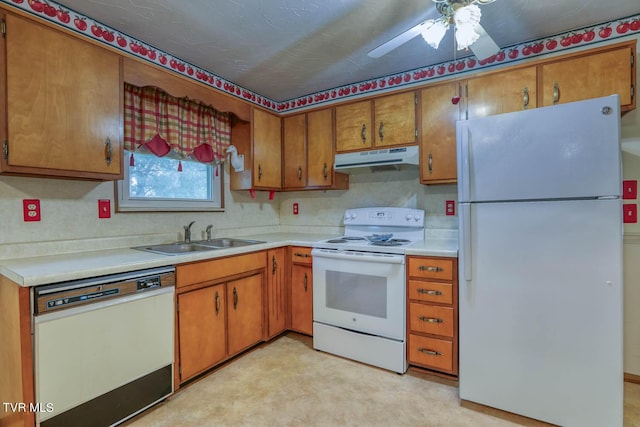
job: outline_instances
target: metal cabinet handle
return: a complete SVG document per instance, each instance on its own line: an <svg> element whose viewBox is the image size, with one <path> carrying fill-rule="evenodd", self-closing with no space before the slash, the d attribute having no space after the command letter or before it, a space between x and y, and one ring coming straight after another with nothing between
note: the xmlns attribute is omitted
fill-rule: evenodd
<svg viewBox="0 0 640 427"><path fill-rule="evenodd" d="M327 180L328 174L328 167L326 162L325 161L323 168L323 176L325 181Z"/></svg>
<svg viewBox="0 0 640 427"><path fill-rule="evenodd" d="M304 279L303 284L305 292L307 292L308 284L308 276L306 272L304 274Z"/></svg>
<svg viewBox="0 0 640 427"><path fill-rule="evenodd" d="M558 82L554 82L553 91L553 103L554 105L558 104L559 101L560 91Z"/></svg>
<svg viewBox="0 0 640 427"><path fill-rule="evenodd" d="M262 176L262 171L261 164L259 164L258 167L258 181L260 181Z"/></svg>
<svg viewBox="0 0 640 427"><path fill-rule="evenodd" d="M300 165L298 168L298 180L302 180L302 169Z"/></svg>
<svg viewBox="0 0 640 427"><path fill-rule="evenodd" d="M437 290L433 290L421 288L420 287L417 291L418 293L423 294L437 296L443 295L443 293L442 292Z"/></svg>
<svg viewBox="0 0 640 427"><path fill-rule="evenodd" d="M438 272L440 272L444 270L444 269L438 266L420 266L418 267L419 271Z"/></svg>
<svg viewBox="0 0 640 427"><path fill-rule="evenodd" d="M273 276L276 272L277 268L277 264L275 255L273 255L272 258L272 274Z"/></svg>
<svg viewBox="0 0 640 427"><path fill-rule="evenodd" d="M236 311L239 300L239 298L238 293L236 287L234 287L233 290L233 299L234 311L235 309Z"/></svg>
<svg viewBox="0 0 640 427"><path fill-rule="evenodd" d="M304 253L300 253L296 252L295 254L294 252L294 256L298 257L311 258L311 255L309 254Z"/></svg>
<svg viewBox="0 0 640 427"><path fill-rule="evenodd" d="M524 87L523 92L523 109L527 109L529 105L529 94L528 87Z"/></svg>
<svg viewBox="0 0 640 427"><path fill-rule="evenodd" d="M384 137L383 128L383 121L381 121L379 127L379 132L378 132L380 139L380 141L383 141Z"/></svg>
<svg viewBox="0 0 640 427"><path fill-rule="evenodd" d="M112 144L110 140L111 139L107 137L105 141L105 161L107 166L110 166L112 159Z"/></svg>
<svg viewBox="0 0 640 427"><path fill-rule="evenodd" d="M418 351L422 353L434 356L442 356L442 353L437 351L431 350L424 348L418 348Z"/></svg>
<svg viewBox="0 0 640 427"><path fill-rule="evenodd" d="M434 318L423 316L418 316L419 320L424 322L431 323L444 323L444 320L440 318Z"/></svg>
<svg viewBox="0 0 640 427"><path fill-rule="evenodd" d="M216 290L215 297L215 309L216 315L219 315L220 309L220 301L219 294Z"/></svg>
<svg viewBox="0 0 640 427"><path fill-rule="evenodd" d="M363 123L361 130L361 135L362 143L365 144L366 142L366 124Z"/></svg>
<svg viewBox="0 0 640 427"><path fill-rule="evenodd" d="M428 160L428 168L429 174L432 174L433 170L433 160L432 155L433 154L429 153Z"/></svg>

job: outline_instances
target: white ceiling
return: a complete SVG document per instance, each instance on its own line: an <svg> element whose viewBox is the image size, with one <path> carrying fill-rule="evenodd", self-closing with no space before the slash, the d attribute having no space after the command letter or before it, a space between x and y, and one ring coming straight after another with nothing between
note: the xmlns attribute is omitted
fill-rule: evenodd
<svg viewBox="0 0 640 427"><path fill-rule="evenodd" d="M381 58L375 59L367 56L367 52L423 20L439 16L431 0L118 0L62 0L57 3L103 23L234 83L276 101L282 101L348 84L440 63L454 59L453 34L450 29L438 50L431 49L419 36ZM482 7L482 25L501 48L640 13L640 0L498 0ZM470 53L457 54L458 59Z"/></svg>

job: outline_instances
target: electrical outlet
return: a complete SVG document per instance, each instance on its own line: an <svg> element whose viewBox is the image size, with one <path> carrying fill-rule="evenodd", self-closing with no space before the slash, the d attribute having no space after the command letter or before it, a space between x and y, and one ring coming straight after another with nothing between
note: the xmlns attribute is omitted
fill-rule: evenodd
<svg viewBox="0 0 640 427"><path fill-rule="evenodd" d="M299 204L297 203L293 203L293 215L298 215L299 213Z"/></svg>
<svg viewBox="0 0 640 427"><path fill-rule="evenodd" d="M99 199L98 202L98 218L109 218L111 217L110 204L110 200L108 199Z"/></svg>
<svg viewBox="0 0 640 427"><path fill-rule="evenodd" d="M23 218L25 222L31 222L40 221L41 217L40 200L38 199L23 199Z"/></svg>
<svg viewBox="0 0 640 427"><path fill-rule="evenodd" d="M447 200L445 203L445 210L446 216L454 216L455 214L455 201L453 200Z"/></svg>
<svg viewBox="0 0 640 427"><path fill-rule="evenodd" d="M623 183L623 199L636 199L637 197L637 180L624 180Z"/></svg>
<svg viewBox="0 0 640 427"><path fill-rule="evenodd" d="M623 222L626 223L637 223L637 205L635 204L623 204Z"/></svg>

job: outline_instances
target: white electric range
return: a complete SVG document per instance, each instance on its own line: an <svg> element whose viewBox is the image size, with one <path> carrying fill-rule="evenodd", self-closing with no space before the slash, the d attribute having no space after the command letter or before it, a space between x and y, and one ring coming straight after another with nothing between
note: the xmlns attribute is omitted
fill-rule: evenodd
<svg viewBox="0 0 640 427"><path fill-rule="evenodd" d="M407 368L406 347L405 248L424 239L424 211L417 209L390 207L348 209L344 214L345 236L315 243L313 251L314 315L314 348L403 374Z"/></svg>

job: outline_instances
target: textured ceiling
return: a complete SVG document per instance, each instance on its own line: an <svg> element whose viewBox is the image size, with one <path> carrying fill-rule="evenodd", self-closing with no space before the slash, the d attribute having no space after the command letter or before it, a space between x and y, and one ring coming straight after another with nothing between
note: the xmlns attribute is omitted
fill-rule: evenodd
<svg viewBox="0 0 640 427"><path fill-rule="evenodd" d="M367 56L367 52L422 21L439 16L431 0L188 0L63 0L58 3L246 88L276 101L282 101L352 83L449 61L454 59L453 32L449 31L437 50L432 49L419 36L381 58L375 59ZM498 0L482 7L482 25L501 48L640 13L640 0ZM457 52L457 58L470 54Z"/></svg>

